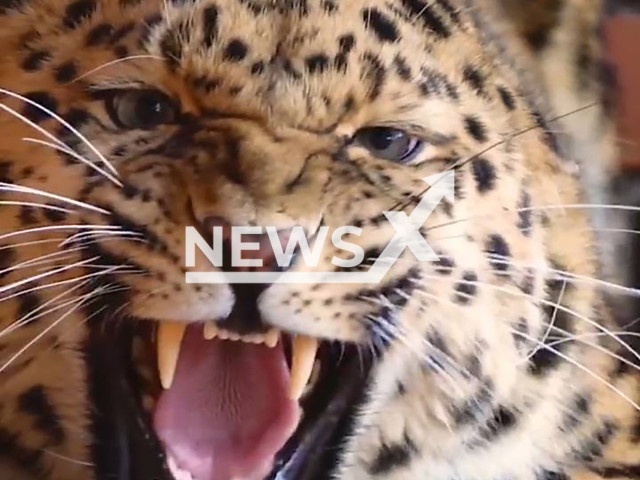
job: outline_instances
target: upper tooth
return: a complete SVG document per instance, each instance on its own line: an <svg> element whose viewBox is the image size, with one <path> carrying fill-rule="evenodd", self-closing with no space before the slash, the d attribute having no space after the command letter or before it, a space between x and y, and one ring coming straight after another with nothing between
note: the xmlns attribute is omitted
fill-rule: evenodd
<svg viewBox="0 0 640 480"><path fill-rule="evenodd" d="M182 323L168 322L161 322L158 327L157 342L158 367L161 384L164 389L169 389L172 384L179 356L181 343L185 333L187 325Z"/></svg>
<svg viewBox="0 0 640 480"><path fill-rule="evenodd" d="M278 342L280 336L280 332L276 329L272 329L266 334L265 338L265 342L268 347L272 348L276 346Z"/></svg>
<svg viewBox="0 0 640 480"><path fill-rule="evenodd" d="M204 326L204 338L208 340L210 340L217 337L218 333L218 328L215 323L211 322L207 322Z"/></svg>
<svg viewBox="0 0 640 480"><path fill-rule="evenodd" d="M298 400L301 396L305 387L309 380L312 372L318 346L318 342L315 338L304 336L297 336L293 339L292 346L292 359L291 376L288 395L291 400Z"/></svg>

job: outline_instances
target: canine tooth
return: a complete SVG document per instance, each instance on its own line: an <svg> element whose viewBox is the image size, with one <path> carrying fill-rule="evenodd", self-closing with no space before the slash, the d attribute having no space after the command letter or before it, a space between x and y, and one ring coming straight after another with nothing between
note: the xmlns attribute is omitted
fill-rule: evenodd
<svg viewBox="0 0 640 480"><path fill-rule="evenodd" d="M206 322L204 328L204 337L206 340L210 340L216 338L218 335L218 328L215 323L211 322Z"/></svg>
<svg viewBox="0 0 640 480"><path fill-rule="evenodd" d="M186 324L173 322L161 322L158 328L157 339L158 369L161 383L164 389L169 389L172 383L179 356L181 343L185 333L187 326Z"/></svg>
<svg viewBox="0 0 640 480"><path fill-rule="evenodd" d="M280 332L275 329L271 329L265 336L265 342L268 347L273 348L278 344L278 341L280 336Z"/></svg>
<svg viewBox="0 0 640 480"><path fill-rule="evenodd" d="M315 360L312 369L309 380L302 393L302 397L304 397L312 390L316 383L319 377L321 366L320 360Z"/></svg>
<svg viewBox="0 0 640 480"><path fill-rule="evenodd" d="M292 359L291 376L288 395L291 400L298 400L301 396L311 376L318 347L318 342L315 338L304 336L297 336L293 339L292 346Z"/></svg>

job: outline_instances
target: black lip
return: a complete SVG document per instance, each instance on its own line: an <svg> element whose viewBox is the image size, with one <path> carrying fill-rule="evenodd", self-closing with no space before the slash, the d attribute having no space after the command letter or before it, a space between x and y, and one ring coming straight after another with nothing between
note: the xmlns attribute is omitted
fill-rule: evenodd
<svg viewBox="0 0 640 480"><path fill-rule="evenodd" d="M100 480L174 480L166 465L165 455L157 438L138 403L136 393L133 388L134 383L131 365L131 340L133 336L133 327L124 327L121 322L119 327L107 328L92 328L87 350L90 376L91 394L95 408L92 415L95 442L93 446L94 461L96 466L96 477Z"/></svg>
<svg viewBox="0 0 640 480"><path fill-rule="evenodd" d="M334 344L323 349L320 353L320 358L323 363L322 373L313 392L303 404L305 416L300 426L278 455L273 470L266 480L328 480L337 467L345 445L344 439L352 434L358 409L366 401L367 391L366 386L372 366L372 356L357 351L357 347L346 347L346 355L344 345ZM343 358L337 363L331 361L336 358Z"/></svg>
<svg viewBox="0 0 640 480"><path fill-rule="evenodd" d="M139 394L136 390L136 376L131 359L131 344L135 331L134 322L114 322L106 329L104 323L91 329L87 350L90 375L91 395L95 409L92 413L94 439L98 439L93 446L97 480L175 480L167 467L165 453L139 402ZM344 440L352 431L357 410L366 398L366 385L372 362L370 356L359 354L356 348L337 344L324 344L319 354L323 365L322 372L314 391L303 403L305 417L298 429L276 457L274 468L266 480L325 480L330 478L337 465L344 446Z"/></svg>

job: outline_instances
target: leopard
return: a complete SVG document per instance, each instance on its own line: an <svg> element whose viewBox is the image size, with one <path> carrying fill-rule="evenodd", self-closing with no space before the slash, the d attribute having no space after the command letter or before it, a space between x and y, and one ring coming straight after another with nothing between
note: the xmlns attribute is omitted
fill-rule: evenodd
<svg viewBox="0 0 640 480"><path fill-rule="evenodd" d="M603 26L610 7L602 0L0 0L0 477L6 480L418 480L583 480L634 479L640 476L640 380L633 328L619 323L616 302L635 293L620 282L606 232L613 210L607 191L616 168L615 75L608 60Z"/></svg>

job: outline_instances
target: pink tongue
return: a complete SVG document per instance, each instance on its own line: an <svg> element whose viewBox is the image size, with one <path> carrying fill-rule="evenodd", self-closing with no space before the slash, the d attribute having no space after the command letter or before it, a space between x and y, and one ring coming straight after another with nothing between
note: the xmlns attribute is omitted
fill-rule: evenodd
<svg viewBox="0 0 640 480"><path fill-rule="evenodd" d="M188 471L195 480L230 480L234 479L261 480L269 472L274 456L294 431L299 419L299 405L287 398L289 374L281 343L276 348L239 342L203 339L202 327L190 327L185 335L173 383L170 389L161 394L154 416L155 429L170 455L181 469Z"/></svg>

